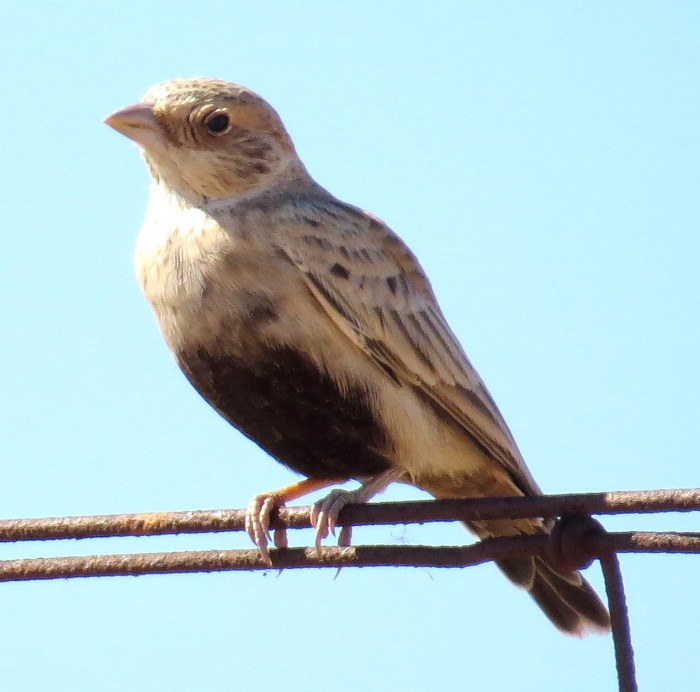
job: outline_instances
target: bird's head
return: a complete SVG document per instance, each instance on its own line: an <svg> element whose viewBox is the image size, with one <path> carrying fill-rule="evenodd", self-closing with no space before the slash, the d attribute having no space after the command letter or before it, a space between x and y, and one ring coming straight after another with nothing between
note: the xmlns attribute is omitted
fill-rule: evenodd
<svg viewBox="0 0 700 692"><path fill-rule="evenodd" d="M141 102L114 112L105 119L105 123L141 146L153 178L187 200L195 203L204 199L220 199L241 197L251 192L267 188L282 176L300 174L303 169L283 124L274 109L258 95L242 86L214 79L194 78L163 82L149 89Z"/></svg>

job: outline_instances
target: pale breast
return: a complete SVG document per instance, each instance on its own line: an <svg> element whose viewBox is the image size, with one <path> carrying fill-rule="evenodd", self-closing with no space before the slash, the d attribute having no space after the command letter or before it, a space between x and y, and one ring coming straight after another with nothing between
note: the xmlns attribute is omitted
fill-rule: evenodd
<svg viewBox="0 0 700 692"><path fill-rule="evenodd" d="M223 339L232 344L237 342L248 318L266 310L277 294L284 293L279 272L275 272L276 257L257 243L230 229L224 230L216 221L201 210L182 206L176 200L155 194L151 202L136 247L135 260L137 276L143 292L154 312L164 338L173 351Z"/></svg>

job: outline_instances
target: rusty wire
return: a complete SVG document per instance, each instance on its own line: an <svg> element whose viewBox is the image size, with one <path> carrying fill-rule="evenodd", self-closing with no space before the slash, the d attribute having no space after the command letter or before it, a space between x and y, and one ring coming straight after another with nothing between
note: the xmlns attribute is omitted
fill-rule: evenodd
<svg viewBox="0 0 700 692"><path fill-rule="evenodd" d="M700 489L686 489L557 495L521 498L491 498L350 505L342 510L338 524L347 526L405 524L444 521L539 517L564 517L551 536L545 535L490 538L469 546L369 546L279 549L270 552L273 569L369 567L373 566L464 567L508 557L552 555L566 564L583 569L596 559L600 559L610 610L620 692L637 692L629 619L617 553L681 553L700 554L700 533L644 532L607 532L589 515L700 511ZM0 561L0 581L18 581L100 576L114 576L270 569L256 549L220 550L35 558ZM32 519L0 520L0 542L243 531L245 510L213 510ZM272 519L272 528L309 528L310 519L309 507L281 508Z"/></svg>
<svg viewBox="0 0 700 692"><path fill-rule="evenodd" d="M700 510L700 489L689 489L553 495L549 496L379 503L347 506L342 511L338 525L352 526L426 523L444 521L563 516L568 515L600 515L667 512L684 512ZM212 533L244 530L245 510L213 510L7 520L0 520L0 542L130 536L163 535L185 533ZM309 528L309 507L281 508L272 523L273 528Z"/></svg>
<svg viewBox="0 0 700 692"><path fill-rule="evenodd" d="M507 557L542 555L552 550L549 537L545 535L490 538L468 546L453 546L363 545L344 548L324 547L318 552L311 548L293 548L271 551L272 569L306 568L389 567L416 567L451 568L472 566ZM250 571L270 569L270 565L264 562L256 549L232 549L70 557L32 558L0 561L0 581L44 580L81 577L228 571ZM621 532L604 534L595 538L589 547L602 555L620 552L682 553L700 554L700 534L667 534Z"/></svg>
<svg viewBox="0 0 700 692"><path fill-rule="evenodd" d="M637 687L630 625L621 570L617 554L613 553L599 557L604 578L610 613L619 691L624 692L637 692Z"/></svg>

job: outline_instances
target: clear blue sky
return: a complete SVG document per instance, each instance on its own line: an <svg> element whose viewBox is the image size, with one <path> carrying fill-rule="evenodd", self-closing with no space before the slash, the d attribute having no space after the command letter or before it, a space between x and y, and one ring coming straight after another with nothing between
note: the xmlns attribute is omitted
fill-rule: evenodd
<svg viewBox="0 0 700 692"><path fill-rule="evenodd" d="M147 200L147 173L135 147L100 122L112 110L136 101L151 84L167 78L207 75L228 79L256 89L278 109L311 173L337 196L379 214L419 255L453 326L503 411L533 472L547 492L566 492L698 486L700 225L700 3L627 2L257 3L210 0L204 3L5 3L0 13L2 291L1 516L12 517L242 507L254 493L288 483L293 477L217 417L191 389L170 359L132 274L132 248ZM489 565L460 571L389 569L299 571L83 580L0 585L0 672L2 690L339 690L447 689L606 692L616 689L611 640L602 636L573 641L558 634L527 598ZM697 683L700 600L697 557L623 556L641 690L691 690ZM2 546L3 557L248 546L243 535ZM456 525L355 530L357 542L455 542L468 539ZM606 519L611 528L698 530L697 517ZM385 494L388 500L418 496L401 487ZM312 534L297 532L292 540L309 542ZM597 565L588 574L601 587Z"/></svg>

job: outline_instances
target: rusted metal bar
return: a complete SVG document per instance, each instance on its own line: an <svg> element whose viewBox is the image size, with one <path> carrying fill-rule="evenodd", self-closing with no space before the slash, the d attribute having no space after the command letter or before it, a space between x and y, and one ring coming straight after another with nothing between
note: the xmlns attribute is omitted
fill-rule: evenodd
<svg viewBox="0 0 700 692"><path fill-rule="evenodd" d="M343 509L338 524L352 526L425 523L438 521L479 520L498 518L553 517L564 515L578 515L699 511L700 507L700 489L688 489L556 495L524 498L482 498L466 500L419 501L350 505ZM206 533L244 530L244 510L228 510L192 511L5 520L0 520L0 542L47 540L121 536L162 535L184 533ZM308 507L282 508L272 522L273 528L308 528L310 521Z"/></svg>
<svg viewBox="0 0 700 692"><path fill-rule="evenodd" d="M324 547L318 554L314 548L295 548L271 551L272 566L277 569L333 567L332 568L390 566L447 568L466 567L497 559L548 553L551 549L550 538L544 535L491 538L469 546L357 546L346 548ZM241 570L262 570L271 568L260 557L256 549L193 551L76 557L36 558L0 561L0 581L100 576ZM700 536L693 534L664 534L621 532L604 534L593 539L584 549L594 551L593 557L606 556L615 552L700 553Z"/></svg>
<svg viewBox="0 0 700 692"><path fill-rule="evenodd" d="M612 628L619 692L637 692L638 689L636 679L633 646L631 638L631 631L621 570L617 556L614 552L600 558L601 566L604 577Z"/></svg>

